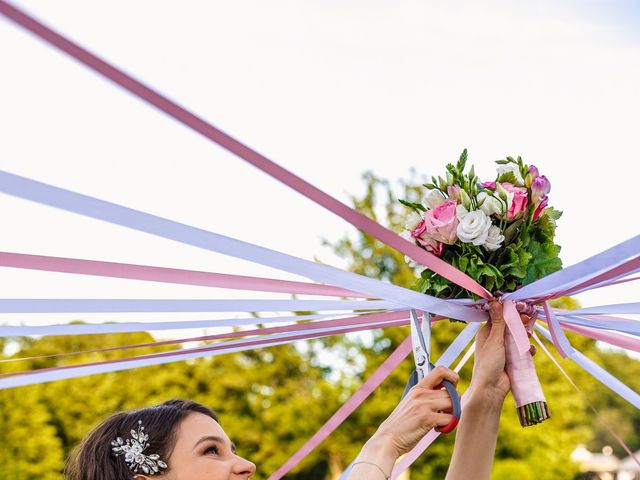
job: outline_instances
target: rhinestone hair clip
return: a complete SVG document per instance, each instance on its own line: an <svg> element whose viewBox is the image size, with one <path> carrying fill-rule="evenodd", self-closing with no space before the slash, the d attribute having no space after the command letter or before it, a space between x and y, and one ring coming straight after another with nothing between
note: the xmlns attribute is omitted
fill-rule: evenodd
<svg viewBox="0 0 640 480"><path fill-rule="evenodd" d="M124 455L124 460L133 472L138 473L141 471L149 475L154 475L169 467L157 454L146 455L143 453L149 446L148 440L149 436L144 432L144 428L141 421L138 421L138 431L131 430L131 439L124 440L120 436L111 442L112 450L116 456Z"/></svg>

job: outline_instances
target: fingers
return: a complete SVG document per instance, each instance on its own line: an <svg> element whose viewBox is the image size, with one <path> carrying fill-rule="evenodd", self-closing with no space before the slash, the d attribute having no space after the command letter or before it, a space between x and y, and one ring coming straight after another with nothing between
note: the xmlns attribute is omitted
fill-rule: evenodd
<svg viewBox="0 0 640 480"><path fill-rule="evenodd" d="M480 329L476 335L476 348L481 349L484 344L488 338L491 327L490 326L490 322L486 322Z"/></svg>
<svg viewBox="0 0 640 480"><path fill-rule="evenodd" d="M432 421L435 425L434 426L442 427L447 425L452 421L453 417L453 415L446 413L434 413L432 417Z"/></svg>
<svg viewBox="0 0 640 480"><path fill-rule="evenodd" d="M504 342L505 322L503 312L503 307L501 303L497 301L492 301L489 310L491 321L491 325L489 334L487 341L491 343L498 344Z"/></svg>
<svg viewBox="0 0 640 480"><path fill-rule="evenodd" d="M537 319L538 318L534 315L535 316L530 316L526 314L520 314L520 317L529 338L531 338L532 334L533 328Z"/></svg>
<svg viewBox="0 0 640 480"><path fill-rule="evenodd" d="M459 380L458 374L447 368L442 366L438 366L430 372L425 377L418 385L429 389L433 389L433 388L444 380L449 380L455 387Z"/></svg>
<svg viewBox="0 0 640 480"><path fill-rule="evenodd" d="M445 412L450 413L453 409L453 405L452 400L449 394L446 390L438 390L428 389L417 384L413 389L416 389L415 396L425 403L428 407L430 411L439 412Z"/></svg>

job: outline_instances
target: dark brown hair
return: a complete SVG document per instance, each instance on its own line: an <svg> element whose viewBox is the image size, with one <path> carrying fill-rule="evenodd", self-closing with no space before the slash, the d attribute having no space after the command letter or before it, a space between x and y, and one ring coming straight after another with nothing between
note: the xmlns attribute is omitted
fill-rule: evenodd
<svg viewBox="0 0 640 480"><path fill-rule="evenodd" d="M117 457L113 454L111 442L118 437L129 438L131 430L137 430L139 420L145 428L145 433L149 435L149 444L148 453L156 453L167 463L176 442L176 434L179 424L191 413L201 413L218 421L216 414L205 406L192 401L174 399L159 405L128 412L122 412L112 415L91 431L73 451L67 464L65 474L69 480L130 480L137 474L130 470L123 457Z"/></svg>

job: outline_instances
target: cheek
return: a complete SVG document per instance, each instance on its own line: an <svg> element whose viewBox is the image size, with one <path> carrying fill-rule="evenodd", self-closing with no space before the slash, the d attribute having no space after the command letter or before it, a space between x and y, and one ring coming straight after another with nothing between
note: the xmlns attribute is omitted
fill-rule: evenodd
<svg viewBox="0 0 640 480"><path fill-rule="evenodd" d="M228 480L231 475L231 466L229 462L219 461L209 457L203 456L198 456L187 459L175 459L174 463L164 480Z"/></svg>

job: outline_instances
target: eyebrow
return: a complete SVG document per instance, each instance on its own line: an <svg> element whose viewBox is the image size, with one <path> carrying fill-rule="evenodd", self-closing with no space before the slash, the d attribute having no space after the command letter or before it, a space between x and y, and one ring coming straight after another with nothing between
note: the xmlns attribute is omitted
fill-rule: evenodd
<svg viewBox="0 0 640 480"><path fill-rule="evenodd" d="M224 444L226 443L224 439L218 436L204 436L198 440L194 446L194 450L198 445L206 441L212 441ZM236 452L236 447L235 445L232 441L230 444L231 450L235 455Z"/></svg>

